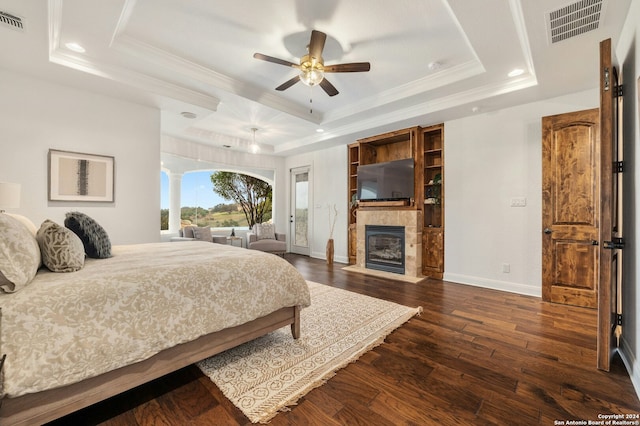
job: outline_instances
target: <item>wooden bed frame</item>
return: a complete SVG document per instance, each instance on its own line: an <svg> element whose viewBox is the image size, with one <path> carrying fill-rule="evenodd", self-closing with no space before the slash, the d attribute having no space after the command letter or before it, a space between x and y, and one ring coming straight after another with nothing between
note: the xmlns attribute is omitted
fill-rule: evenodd
<svg viewBox="0 0 640 426"><path fill-rule="evenodd" d="M291 325L292 336L297 340L300 336L300 306L295 306L281 309L266 316L236 327L226 329L203 336L195 340L165 350L146 360L67 386L32 394L28 394L15 398L6 398L0 401L0 424L4 426L41 424L51 421L160 377L256 338L287 325Z"/></svg>

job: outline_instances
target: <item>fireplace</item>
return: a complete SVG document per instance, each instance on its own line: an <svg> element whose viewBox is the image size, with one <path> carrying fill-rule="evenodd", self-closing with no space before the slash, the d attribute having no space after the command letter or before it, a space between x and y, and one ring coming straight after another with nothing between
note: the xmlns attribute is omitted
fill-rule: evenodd
<svg viewBox="0 0 640 426"><path fill-rule="evenodd" d="M367 268L379 270L401 274L405 274L405 230L403 226L395 226L365 225L365 267Z"/></svg>

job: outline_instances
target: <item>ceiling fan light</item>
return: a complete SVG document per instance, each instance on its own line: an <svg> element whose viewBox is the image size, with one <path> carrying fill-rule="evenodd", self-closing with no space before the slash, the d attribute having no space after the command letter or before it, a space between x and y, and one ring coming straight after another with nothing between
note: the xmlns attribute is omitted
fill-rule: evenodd
<svg viewBox="0 0 640 426"><path fill-rule="evenodd" d="M306 85L312 87L318 85L324 78L324 71L317 69L309 69L302 72L300 76L300 80Z"/></svg>

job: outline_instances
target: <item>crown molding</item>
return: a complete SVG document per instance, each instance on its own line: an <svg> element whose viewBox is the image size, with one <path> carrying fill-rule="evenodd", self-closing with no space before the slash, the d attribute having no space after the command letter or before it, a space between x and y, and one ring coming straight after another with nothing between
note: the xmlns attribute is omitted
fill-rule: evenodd
<svg viewBox="0 0 640 426"><path fill-rule="evenodd" d="M388 113L369 118L332 128L319 136L315 136L279 144L275 148L274 153L281 154L287 151L309 146L329 139L356 133L378 127L382 123L390 124L418 118L427 114L453 108L532 87L538 84L536 77L531 75L526 75L519 79L512 79L506 82L495 83L472 89L463 91L444 97L403 108L397 109Z"/></svg>
<svg viewBox="0 0 640 426"><path fill-rule="evenodd" d="M180 86L164 80L152 77L142 73L103 63L91 58L87 55L81 55L68 52L60 46L60 38L62 23L63 0L49 0L48 18L49 32L49 61L56 64L115 81L162 96L193 104L211 111L216 111L221 100L213 96Z"/></svg>

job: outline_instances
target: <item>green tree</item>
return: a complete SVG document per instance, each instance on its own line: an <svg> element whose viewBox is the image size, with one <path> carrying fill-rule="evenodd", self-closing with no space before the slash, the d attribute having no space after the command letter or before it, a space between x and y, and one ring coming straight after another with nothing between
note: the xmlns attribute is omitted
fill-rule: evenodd
<svg viewBox="0 0 640 426"><path fill-rule="evenodd" d="M217 204L212 210L213 212L218 213L231 213L237 211L237 205L235 204Z"/></svg>
<svg viewBox="0 0 640 426"><path fill-rule="evenodd" d="M167 209L161 209L160 216L161 214L161 230L168 230L169 214L169 210Z"/></svg>
<svg viewBox="0 0 640 426"><path fill-rule="evenodd" d="M272 199L272 187L266 182L260 179L247 175L238 173L218 171L211 174L211 179L213 186L213 191L225 199L230 200L234 200L242 209L250 229L254 224L264 222L270 218Z"/></svg>

